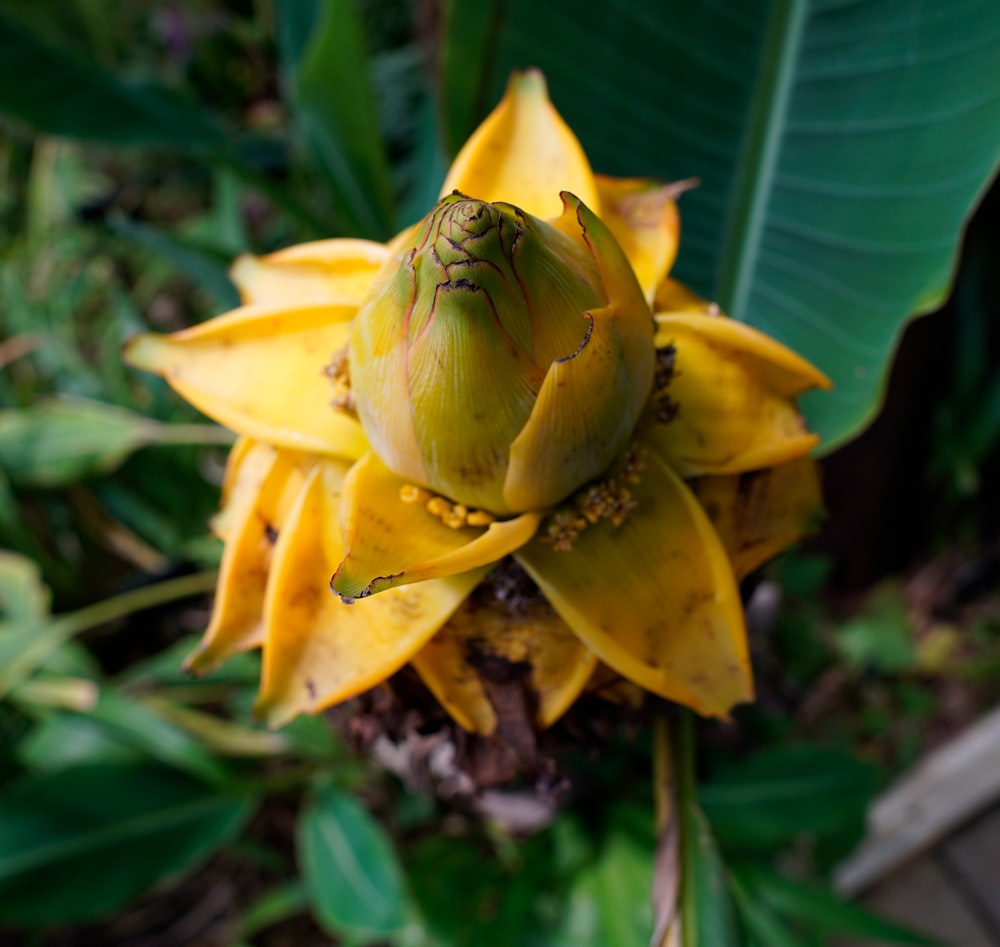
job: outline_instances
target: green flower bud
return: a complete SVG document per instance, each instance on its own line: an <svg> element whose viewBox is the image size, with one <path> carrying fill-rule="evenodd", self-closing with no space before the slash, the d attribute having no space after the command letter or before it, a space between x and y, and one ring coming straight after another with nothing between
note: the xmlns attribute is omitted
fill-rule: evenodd
<svg viewBox="0 0 1000 947"><path fill-rule="evenodd" d="M654 348L652 316L623 254L603 224L574 198L565 194L566 213L550 224L509 205L484 203L456 193L442 200L419 227L412 245L385 271L355 321L350 353L351 382L361 423L375 452L397 474L465 505L503 514L550 506L605 470L626 445L651 386Z"/></svg>

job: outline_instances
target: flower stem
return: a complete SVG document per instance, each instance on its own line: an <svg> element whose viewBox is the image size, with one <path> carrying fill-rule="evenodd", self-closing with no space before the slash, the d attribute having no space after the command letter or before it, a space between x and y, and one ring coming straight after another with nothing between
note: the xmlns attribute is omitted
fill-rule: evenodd
<svg viewBox="0 0 1000 947"><path fill-rule="evenodd" d="M235 441L235 435L232 431L216 425L191 423L193 424L161 424L147 432L148 443L163 444L186 444L211 446L216 445L229 446Z"/></svg>
<svg viewBox="0 0 1000 947"><path fill-rule="evenodd" d="M5 663L0 669L0 699L27 679L67 640L83 632L110 621L148 608L211 591L216 584L217 571L209 571L181 577L130 591L101 601L73 612L50 619L39 626L29 625L16 632L20 645L9 652Z"/></svg>
<svg viewBox="0 0 1000 947"><path fill-rule="evenodd" d="M217 571L211 570L164 581L117 595L56 618L51 622L50 629L64 639L74 636L102 624L130 614L173 601L191 597L209 592L215 587L218 575Z"/></svg>
<svg viewBox="0 0 1000 947"><path fill-rule="evenodd" d="M681 874L681 852L678 772L679 766L677 733L666 715L657 718L654 725L654 745L653 768L658 844L654 867L653 888L654 931L650 943L652 947L678 947L681 943L681 927L679 904L682 879Z"/></svg>
<svg viewBox="0 0 1000 947"><path fill-rule="evenodd" d="M678 887L678 935L674 943L688 947L688 941L696 945L699 938L695 904L685 887L692 882L694 878L685 878L685 871L692 872L691 847L694 841L690 836L695 826L685 816L696 797L694 714L685 708L680 713L674 722L674 755L678 832L678 858L680 881ZM681 937L680 927L687 928L687 938Z"/></svg>

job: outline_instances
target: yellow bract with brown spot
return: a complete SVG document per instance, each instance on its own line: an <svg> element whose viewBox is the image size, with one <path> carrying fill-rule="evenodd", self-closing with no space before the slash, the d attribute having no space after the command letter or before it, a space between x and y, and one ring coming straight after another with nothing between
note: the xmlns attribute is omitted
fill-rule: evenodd
<svg viewBox="0 0 1000 947"><path fill-rule="evenodd" d="M384 246L356 240L326 240L236 262L233 275L246 304L233 312L170 337L140 336L126 348L131 363L160 374L201 410L243 435L232 453L216 529L226 542L215 612L191 668L204 672L238 651L262 646L264 659L259 710L275 725L373 688L410 661L443 706L466 729L503 735L510 713L530 714L539 728L552 724L587 686L635 700L614 676L718 718L754 693L737 580L808 530L821 509L815 467L807 455L817 439L805 429L793 402L805 389L829 386L821 373L775 341L726 317L668 276L680 233L675 198L686 186L594 176L578 142L549 102L540 73L514 74L507 95L456 157L438 204L425 219Z"/></svg>

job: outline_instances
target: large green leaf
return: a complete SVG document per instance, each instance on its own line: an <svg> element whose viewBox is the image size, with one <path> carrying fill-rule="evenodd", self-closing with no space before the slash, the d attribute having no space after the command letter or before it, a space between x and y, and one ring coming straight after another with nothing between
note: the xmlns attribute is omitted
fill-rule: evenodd
<svg viewBox="0 0 1000 947"><path fill-rule="evenodd" d="M251 812L251 801L220 792L168 770L139 764L105 762L99 765L67 768L21 780L0 799L0 915L8 925L53 925L105 916L162 879L196 863L226 841L234 837Z"/></svg>
<svg viewBox="0 0 1000 947"><path fill-rule="evenodd" d="M733 314L782 339L832 376L836 388L804 399L808 419L830 447L858 430L875 411L890 354L905 318L940 301L947 288L962 224L996 163L1000 144L1000 6L993 0L963 0L927 6L907 0L748 0L742 3L628 0L499 0L501 28L459 56L451 47L478 39L462 29L462 6L452 1L443 60L446 86L477 89L481 82L476 66L488 75L486 105L497 100L511 68L537 65L545 71L557 107L582 139L596 169L609 174L701 179L701 187L681 199L684 225L678 275ZM442 100L466 109L469 97L450 93ZM445 125L456 138L455 123L446 115Z"/></svg>

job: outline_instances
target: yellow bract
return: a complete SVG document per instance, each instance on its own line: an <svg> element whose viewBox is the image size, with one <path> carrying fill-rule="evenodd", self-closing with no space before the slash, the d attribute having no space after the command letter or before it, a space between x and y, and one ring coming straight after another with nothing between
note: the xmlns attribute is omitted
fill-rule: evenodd
<svg viewBox="0 0 1000 947"><path fill-rule="evenodd" d="M357 240L324 240L237 262L232 273L247 305L202 325L168 337L140 336L125 351L132 364L158 373L201 410L243 435L233 448L215 529L226 542L213 620L190 667L205 671L241 649L263 647L263 674L258 709L274 725L336 703L383 682L409 661L460 726L517 740L515 719L549 727L586 688L633 706L640 687L719 718L754 694L737 580L810 529L820 512L819 485L809 450L816 444L794 407L799 393L829 384L821 373L777 342L726 317L668 275L678 244L677 195L688 185L594 177L581 146L550 104L539 72L514 75L504 99L462 149L447 177L442 201L429 217L383 246ZM514 569L518 591L506 588Z"/></svg>
<svg viewBox="0 0 1000 947"><path fill-rule="evenodd" d="M220 570L219 588L211 622L196 653L189 659L188 668L195 672L209 671L234 654L263 643L264 633L262 614L273 550L291 508L314 461L311 456L280 452L264 444L252 444L240 461L226 509L228 517L226 543ZM342 476L347 466L341 464Z"/></svg>
<svg viewBox="0 0 1000 947"><path fill-rule="evenodd" d="M427 504L408 502L404 499L408 484L388 470L374 454L370 453L353 467L347 479L341 504L341 522L344 538L344 552L332 581L333 589L346 599L363 598L394 586L443 577L489 565L523 545L536 531L541 517L536 513L527 513L512 519L492 523L484 528L475 526L451 527L427 509Z"/></svg>
<svg viewBox="0 0 1000 947"><path fill-rule="evenodd" d="M596 180L600 197L601 217L621 246L632 265L636 277L648 301L652 303L675 258L679 243L679 217L675 200L679 188L644 179L619 179L597 176Z"/></svg>
<svg viewBox="0 0 1000 947"><path fill-rule="evenodd" d="M353 306L360 305L368 295L377 273L389 258L389 251L385 246L369 241L345 239L331 239L297 245L262 258L245 255L237 259L229 273L246 304L272 302L287 306L292 303L323 303L338 302Z"/></svg>
<svg viewBox="0 0 1000 947"><path fill-rule="evenodd" d="M139 335L127 344L124 355L132 365L163 375L183 397L221 423L243 435L281 447L351 458L359 456L368 448L362 429L354 418L330 405L334 392L327 370L338 351L346 345L355 308L328 304L292 305L265 304L248 306L172 336Z"/></svg>
<svg viewBox="0 0 1000 947"><path fill-rule="evenodd" d="M700 477L692 482L692 489L711 520L729 556L736 579L741 579L786 547L815 529L823 516L821 488L816 465L805 455L786 464L736 475Z"/></svg>
<svg viewBox="0 0 1000 947"><path fill-rule="evenodd" d="M553 218L561 213L560 191L569 191L600 214L600 201L596 182L585 154L577 139L549 101L544 77L538 71L530 70L512 76L506 95L501 103L472 135L452 164L441 193L443 197L455 191L489 202L504 201L540 218Z"/></svg>
<svg viewBox="0 0 1000 947"><path fill-rule="evenodd" d="M752 686L739 593L727 555L704 510L684 484L652 450L646 450L632 495L638 506L619 527L606 520L584 528L568 553L538 539L516 552L516 559L525 567L560 614L592 651L614 670L651 691L714 716L725 716L733 705L752 698Z"/></svg>
<svg viewBox="0 0 1000 947"><path fill-rule="evenodd" d="M344 554L337 522L337 482L340 476L334 461L323 461L313 469L288 516L276 546L264 606L264 665L258 709L273 725L279 725L303 711L314 712L355 695L383 681L402 666L430 639L480 581L482 571L422 583L407 589L392 589L362 605L348 605L328 590L329 578Z"/></svg>
<svg viewBox="0 0 1000 947"><path fill-rule="evenodd" d="M671 377L655 396L677 409L643 427L643 435L678 472L685 476L736 473L785 463L810 451L819 439L807 431L795 407L793 397L813 387L830 387L822 374L790 350L748 326L722 317L662 313L657 318L657 344L673 348Z"/></svg>

